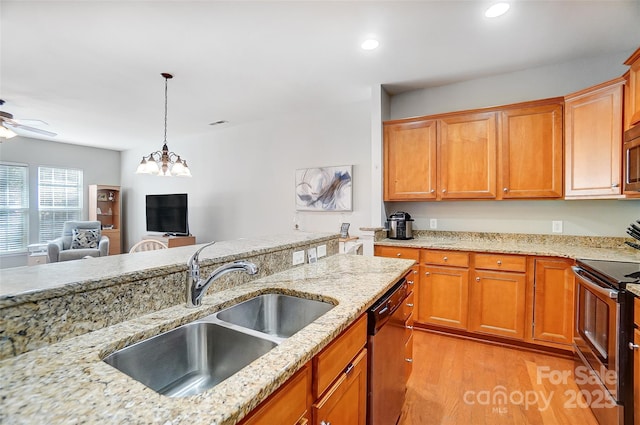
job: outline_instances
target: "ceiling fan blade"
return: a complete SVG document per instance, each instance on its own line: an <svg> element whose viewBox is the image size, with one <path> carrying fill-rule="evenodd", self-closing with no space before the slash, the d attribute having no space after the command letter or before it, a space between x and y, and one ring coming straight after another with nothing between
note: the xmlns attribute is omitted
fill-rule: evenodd
<svg viewBox="0 0 640 425"><path fill-rule="evenodd" d="M5 125L10 127L17 128L27 131L47 136L52 137L58 136L56 135L58 134L52 132L32 127L28 126L18 123L14 120L5 120Z"/></svg>

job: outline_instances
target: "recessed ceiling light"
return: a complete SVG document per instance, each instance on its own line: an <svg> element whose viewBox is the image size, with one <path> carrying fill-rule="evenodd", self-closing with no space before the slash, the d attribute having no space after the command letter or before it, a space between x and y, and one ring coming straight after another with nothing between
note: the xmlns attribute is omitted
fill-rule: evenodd
<svg viewBox="0 0 640 425"><path fill-rule="evenodd" d="M501 3L496 3L489 7L485 12L485 16L489 18L493 18L498 17L504 14L509 10L510 6L510 4L505 2L499 2Z"/></svg>
<svg viewBox="0 0 640 425"><path fill-rule="evenodd" d="M364 50L372 50L376 49L379 45L379 43L377 40L373 39L367 39L361 44L361 48Z"/></svg>

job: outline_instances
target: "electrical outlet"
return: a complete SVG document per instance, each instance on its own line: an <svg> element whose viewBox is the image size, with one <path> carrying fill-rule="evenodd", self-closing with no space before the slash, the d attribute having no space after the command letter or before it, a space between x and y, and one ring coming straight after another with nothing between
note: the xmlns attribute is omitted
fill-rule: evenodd
<svg viewBox="0 0 640 425"><path fill-rule="evenodd" d="M437 219L433 218L431 219L430 220L429 225L430 229L437 229Z"/></svg>
<svg viewBox="0 0 640 425"><path fill-rule="evenodd" d="M302 249L302 251L297 251L293 252L293 263L294 267L296 265L303 264L305 261L305 253Z"/></svg>
<svg viewBox="0 0 640 425"><path fill-rule="evenodd" d="M320 258L327 256L326 245L321 245L317 247L317 257Z"/></svg>
<svg viewBox="0 0 640 425"><path fill-rule="evenodd" d="M563 233L563 222L561 221L552 221L552 232L555 233Z"/></svg>

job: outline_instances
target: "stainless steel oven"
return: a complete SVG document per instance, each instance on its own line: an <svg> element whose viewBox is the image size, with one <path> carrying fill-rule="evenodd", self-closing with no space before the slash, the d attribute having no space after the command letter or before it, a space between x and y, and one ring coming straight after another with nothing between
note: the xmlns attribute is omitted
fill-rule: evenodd
<svg viewBox="0 0 640 425"><path fill-rule="evenodd" d="M633 297L625 289L626 283L636 281L640 276L640 264L609 261L579 260L573 268L576 278L576 326L574 338L576 357L575 377L585 401L589 403L591 408L601 425L631 425L633 421L633 409L632 400L633 394L632 371L633 366L628 344L631 340L633 331L632 314Z"/></svg>

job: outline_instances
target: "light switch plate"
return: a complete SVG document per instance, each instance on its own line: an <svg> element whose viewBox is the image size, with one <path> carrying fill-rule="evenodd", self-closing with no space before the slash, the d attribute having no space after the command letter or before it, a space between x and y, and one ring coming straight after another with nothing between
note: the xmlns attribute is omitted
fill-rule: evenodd
<svg viewBox="0 0 640 425"><path fill-rule="evenodd" d="M431 219L430 220L429 225L430 229L437 229L437 219L433 218Z"/></svg>
<svg viewBox="0 0 640 425"><path fill-rule="evenodd" d="M303 251L296 251L294 252L293 253L293 263L294 267L296 265L303 264L305 261L305 252Z"/></svg>
<svg viewBox="0 0 640 425"><path fill-rule="evenodd" d="M321 245L317 247L317 257L320 258L327 256L326 245Z"/></svg>
<svg viewBox="0 0 640 425"><path fill-rule="evenodd" d="M563 222L561 221L552 221L552 232L555 233L563 233Z"/></svg>

